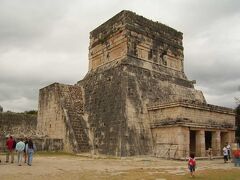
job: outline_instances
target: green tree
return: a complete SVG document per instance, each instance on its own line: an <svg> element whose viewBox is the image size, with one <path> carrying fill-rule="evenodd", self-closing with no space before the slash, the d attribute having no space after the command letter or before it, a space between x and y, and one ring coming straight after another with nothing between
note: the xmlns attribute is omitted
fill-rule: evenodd
<svg viewBox="0 0 240 180"><path fill-rule="evenodd" d="M239 103L235 110L236 114L236 122L235 120L236 124L236 128L237 126L236 133L236 140L239 144L240 142L240 105Z"/></svg>
<svg viewBox="0 0 240 180"><path fill-rule="evenodd" d="M23 112L26 114L30 114L37 115L38 111L36 110L32 110L28 111Z"/></svg>

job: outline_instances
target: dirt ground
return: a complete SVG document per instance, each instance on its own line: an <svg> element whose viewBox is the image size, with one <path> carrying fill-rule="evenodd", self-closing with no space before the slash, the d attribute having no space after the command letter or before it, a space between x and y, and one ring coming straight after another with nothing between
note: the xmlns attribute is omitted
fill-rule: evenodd
<svg viewBox="0 0 240 180"><path fill-rule="evenodd" d="M33 161L33 165L29 167L26 163L19 167L16 162L12 164L4 162L5 158L2 154L1 158L2 162L0 165L0 180L5 180L18 179L25 180L51 179L56 180L79 179L83 180L92 179L107 179L111 180L118 179L124 180L125 179L157 180L170 179L184 179L185 176L189 178L187 166L187 162L183 161L165 160L156 158L142 157L120 158L115 158L95 157L93 158L81 156L59 155L35 155ZM216 160L198 160L197 165L196 178L199 173L211 170L219 170L227 172L238 170L240 173L240 168L235 166L231 163L223 163L223 159L218 159Z"/></svg>

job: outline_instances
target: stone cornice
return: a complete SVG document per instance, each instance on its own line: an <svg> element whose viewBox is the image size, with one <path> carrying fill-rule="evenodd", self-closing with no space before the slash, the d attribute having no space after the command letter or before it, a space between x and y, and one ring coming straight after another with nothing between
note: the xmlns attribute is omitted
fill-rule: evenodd
<svg viewBox="0 0 240 180"><path fill-rule="evenodd" d="M157 103L149 104L148 106L148 110L150 111L159 109L163 109L177 107L183 107L188 108L201 110L214 112L219 113L234 115L235 115L235 113L233 109L219 106L214 105L210 104L201 103L196 101L192 101L182 100L183 101L171 102L161 103Z"/></svg>
<svg viewBox="0 0 240 180"><path fill-rule="evenodd" d="M219 123L214 123L214 121L204 122L206 123L200 122L193 122L192 120L185 118L178 118L176 119L168 119L156 121L155 122L150 124L150 125L152 129L156 128L171 127L177 127L175 126L182 127L187 127L199 129L220 129L227 130L225 129L232 130L236 130L236 127L233 125L229 123L225 123L217 124Z"/></svg>

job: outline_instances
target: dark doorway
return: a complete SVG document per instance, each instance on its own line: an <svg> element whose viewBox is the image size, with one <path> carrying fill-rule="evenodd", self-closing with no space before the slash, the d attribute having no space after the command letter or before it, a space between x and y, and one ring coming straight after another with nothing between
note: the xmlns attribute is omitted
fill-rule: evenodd
<svg viewBox="0 0 240 180"><path fill-rule="evenodd" d="M190 145L189 150L190 148L190 155L192 153L196 154L196 131L194 131L190 130Z"/></svg>
<svg viewBox="0 0 240 180"><path fill-rule="evenodd" d="M210 131L205 131L205 149L208 150L210 148L212 148L212 132Z"/></svg>

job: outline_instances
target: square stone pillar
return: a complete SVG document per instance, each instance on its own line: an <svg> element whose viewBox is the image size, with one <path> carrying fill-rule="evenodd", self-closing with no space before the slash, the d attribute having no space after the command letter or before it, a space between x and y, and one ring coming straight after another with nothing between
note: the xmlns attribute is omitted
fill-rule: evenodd
<svg viewBox="0 0 240 180"><path fill-rule="evenodd" d="M178 144L178 150L176 154L176 158L184 158L189 157L189 149L190 137L189 128L185 127L180 127L182 128L178 128L177 135L176 133L175 143Z"/></svg>
<svg viewBox="0 0 240 180"><path fill-rule="evenodd" d="M222 151L221 150L221 140L220 131L215 131L213 132L212 133L212 152L213 156L220 156Z"/></svg>
<svg viewBox="0 0 240 180"><path fill-rule="evenodd" d="M235 131L229 131L228 134L228 141L230 144L235 142Z"/></svg>
<svg viewBox="0 0 240 180"><path fill-rule="evenodd" d="M196 131L196 156L200 157L204 157L206 156L205 153L206 152L205 147L205 131L203 130L198 130L200 131Z"/></svg>

